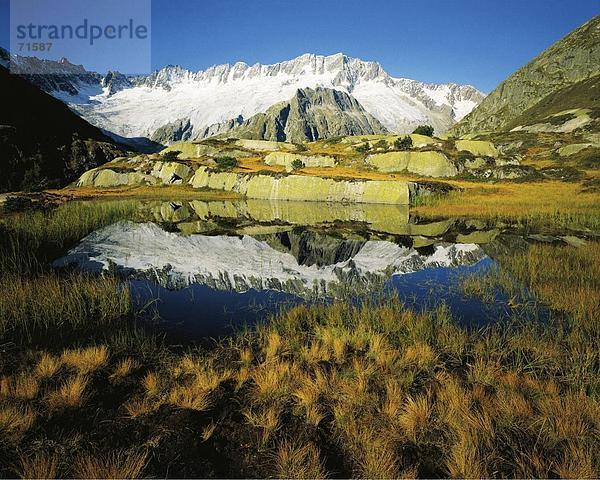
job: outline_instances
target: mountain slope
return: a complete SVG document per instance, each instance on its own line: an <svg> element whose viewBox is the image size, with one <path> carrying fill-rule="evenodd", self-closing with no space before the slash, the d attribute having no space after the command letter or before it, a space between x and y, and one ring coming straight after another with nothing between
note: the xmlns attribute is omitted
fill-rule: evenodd
<svg viewBox="0 0 600 480"><path fill-rule="evenodd" d="M508 129L519 116L549 95L576 83L600 74L600 15L583 25L550 47L505 80L468 115L450 130L449 134L458 135L488 131L502 131Z"/></svg>
<svg viewBox="0 0 600 480"><path fill-rule="evenodd" d="M0 103L3 107L0 111L0 157L2 161L0 173L0 191L9 191L32 188L61 186L75 179L85 171L112 159L123 152L97 129L76 115L62 102L43 92L33 85L18 76L11 75L4 67L0 67Z"/></svg>
<svg viewBox="0 0 600 480"><path fill-rule="evenodd" d="M265 112L257 114L239 125L234 122L228 122L222 127L217 129L219 133L241 138L294 142L298 143L344 135L360 135L386 133L385 127L376 119L364 110L358 101L345 92L318 87L314 89L308 88L298 90L291 100L274 105Z"/></svg>
<svg viewBox="0 0 600 480"><path fill-rule="evenodd" d="M548 95L509 123L506 129L545 131L561 131L568 132L578 128L584 128L589 132L593 131L600 132L600 74L559 90Z"/></svg>
<svg viewBox="0 0 600 480"><path fill-rule="evenodd" d="M40 60L23 57L12 57L24 72L37 71L41 66L44 71L52 72L54 83L40 81L41 88L67 103L84 118L94 125L123 137L168 138L170 129L176 124L184 126L190 122L185 134L191 137L202 136L206 129L241 116L246 119L292 97L298 89L324 87L346 92L358 100L365 109L391 131L406 132L423 123L432 124L438 133L443 132L466 114L483 99L484 95L471 86L452 84L429 84L407 79L390 77L378 63L348 57L342 54L327 56L306 54L294 59L270 65L237 63L212 66L205 71L194 72L175 66L166 67L150 75L125 78L114 71L105 76L81 72L78 67L65 61L40 63ZM42 80L31 74L31 80ZM59 74L63 66L64 76Z"/></svg>

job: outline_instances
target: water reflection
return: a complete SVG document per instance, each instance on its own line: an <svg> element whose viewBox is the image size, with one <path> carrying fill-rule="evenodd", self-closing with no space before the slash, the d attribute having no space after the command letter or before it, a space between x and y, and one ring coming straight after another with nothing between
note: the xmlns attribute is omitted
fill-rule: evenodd
<svg viewBox="0 0 600 480"><path fill-rule="evenodd" d="M450 220L424 222L410 216L407 208L387 205L353 205L263 201L207 202L206 201L139 202L139 219L114 223L83 238L66 256L54 262L57 267L73 266L92 271L111 270L129 279L132 291L139 306L154 302L161 317L181 335L195 337L223 334L229 327L264 319L284 305L309 301L327 301L379 295L385 292L396 292L406 302L416 307L431 306L445 302L460 320L480 323L500 313L479 301L465 298L458 287L458 275L474 270L483 271L494 263L486 253L503 244L501 230L481 222Z"/></svg>

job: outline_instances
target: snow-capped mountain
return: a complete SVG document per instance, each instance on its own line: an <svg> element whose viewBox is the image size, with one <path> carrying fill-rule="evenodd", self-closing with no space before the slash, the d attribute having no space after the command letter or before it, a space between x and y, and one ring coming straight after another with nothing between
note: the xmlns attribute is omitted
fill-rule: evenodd
<svg viewBox="0 0 600 480"><path fill-rule="evenodd" d="M291 60L270 65L238 63L217 65L195 73L178 66L168 66L150 75L124 78L111 71L105 78L95 73L94 81L69 68L70 80L69 87L64 85L65 79L55 88L51 85L41 86L48 92L68 103L78 113L92 124L123 137L151 137L159 129L168 124L189 122L192 130L189 135L194 138L209 127L240 117L247 119L279 102L291 99L298 89L322 87L343 91L353 96L366 110L392 132L406 132L421 124L431 124L440 135L480 103L485 96L472 86L452 84L428 84L408 79L390 77L379 63L349 57L340 53L328 56L306 54ZM110 87L118 79L117 89ZM19 57L19 62L24 63L23 57Z"/></svg>
<svg viewBox="0 0 600 480"><path fill-rule="evenodd" d="M102 271L110 268L132 276L152 279L168 288L183 288L195 283L221 290L246 291L250 289L282 291L302 296L318 295L333 296L342 288L355 286L360 289L379 286L393 275L411 273L424 269L476 264L486 255L479 245L439 243L435 245L431 254L423 254L412 248L385 241L366 241L355 246L338 260L322 264L302 261L291 253L276 249L266 241L249 236L227 236L185 235L165 231L153 223L118 222L94 232L86 237L64 257L57 260L55 266L75 264L86 270ZM310 254L310 245L306 245L298 257L306 259Z"/></svg>

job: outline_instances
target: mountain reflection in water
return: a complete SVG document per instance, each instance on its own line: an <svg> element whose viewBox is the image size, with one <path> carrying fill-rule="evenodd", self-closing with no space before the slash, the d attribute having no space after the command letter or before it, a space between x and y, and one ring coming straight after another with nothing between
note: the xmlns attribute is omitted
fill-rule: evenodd
<svg viewBox="0 0 600 480"><path fill-rule="evenodd" d="M444 301L460 321L481 323L499 312L489 312L491 307L473 299L465 299L458 287L460 275L473 270L483 271L493 263L481 246L495 241L500 232L481 223L451 220L423 223L410 218L407 208L387 205L353 205L258 201L196 202L139 202L139 217L132 221L121 221L98 230L85 237L63 257L53 262L57 268L72 265L84 270L100 272L110 270L129 279L135 301L140 307L154 301L158 313L171 329L187 339L225 334L232 327L265 319L281 307L300 302L346 300L396 292L402 300L417 308L436 306Z"/></svg>

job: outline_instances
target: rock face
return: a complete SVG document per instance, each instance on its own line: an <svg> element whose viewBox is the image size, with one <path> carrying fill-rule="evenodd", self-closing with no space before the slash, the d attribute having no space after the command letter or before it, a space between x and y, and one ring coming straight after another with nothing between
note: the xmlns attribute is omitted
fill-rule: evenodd
<svg viewBox="0 0 600 480"><path fill-rule="evenodd" d="M268 165L277 165L284 166L288 172L294 170L294 162L301 162L306 167L331 167L335 166L335 160L332 156L314 155L303 155L291 153L277 152L273 152L265 156L265 163Z"/></svg>
<svg viewBox="0 0 600 480"><path fill-rule="evenodd" d="M0 110L0 156L1 162L0 191L12 191L25 189L59 187L66 185L90 168L95 167L123 154L123 151L99 130L77 116L63 103L40 90L30 83L15 75L11 75L5 68L0 66L0 103L4 106Z"/></svg>
<svg viewBox="0 0 600 480"><path fill-rule="evenodd" d="M492 142L487 141L465 140L458 140L455 142L455 146L458 151L466 151L476 155L486 156L495 158L498 157L498 152L496 148Z"/></svg>
<svg viewBox="0 0 600 480"><path fill-rule="evenodd" d="M157 179L150 175L146 175L136 172L128 172L122 173L109 169L93 169L84 173L77 182L77 187L97 187L108 188L132 185L154 185L158 183Z"/></svg>
<svg viewBox="0 0 600 480"><path fill-rule="evenodd" d="M349 135L377 134L388 132L381 123L366 111L359 102L350 95L344 92L326 88L317 87L316 89L307 88L298 90L291 100L273 105L266 112L256 114L238 126L233 122L227 122L234 127L226 131L225 125L217 129L221 135L250 139L260 139L276 141L298 142L313 141L324 138Z"/></svg>
<svg viewBox="0 0 600 480"><path fill-rule="evenodd" d="M126 76L118 72L114 71L109 71L106 76L103 77L101 81L101 86L105 89L105 93L110 96L115 94L120 91L132 87L132 85Z"/></svg>
<svg viewBox="0 0 600 480"><path fill-rule="evenodd" d="M600 74L600 17L598 15L553 45L505 80L468 115L451 129L449 133L457 136L484 131L503 131L509 129L510 123L528 109L532 108L545 97L573 84Z"/></svg>
<svg viewBox="0 0 600 480"><path fill-rule="evenodd" d="M291 200L331 202L379 203L386 204L410 204L410 198L411 182L391 181L364 181L336 180L328 178L294 175L281 176L261 175L252 175L223 172L213 172L205 167L200 167L191 179L190 184L195 188L207 188L235 192L249 198L275 200Z"/></svg>
<svg viewBox="0 0 600 480"><path fill-rule="evenodd" d="M193 128L189 120L190 119L181 119L174 122L166 124L155 131L151 137L152 141L165 145L169 145L177 142L189 140L191 137L193 132Z"/></svg>
<svg viewBox="0 0 600 480"><path fill-rule="evenodd" d="M575 154L581 151L593 146L593 144L589 143L582 144L573 144L567 145L558 149L557 152L561 157L567 157Z"/></svg>
<svg viewBox="0 0 600 480"><path fill-rule="evenodd" d="M458 174L458 169L455 164L446 157L443 153L435 151L414 152L404 151L398 152L390 152L371 155L367 157L366 161L382 172L399 172L406 171L424 176L437 177L451 177Z"/></svg>

